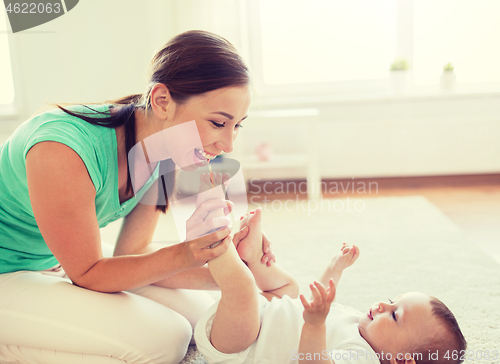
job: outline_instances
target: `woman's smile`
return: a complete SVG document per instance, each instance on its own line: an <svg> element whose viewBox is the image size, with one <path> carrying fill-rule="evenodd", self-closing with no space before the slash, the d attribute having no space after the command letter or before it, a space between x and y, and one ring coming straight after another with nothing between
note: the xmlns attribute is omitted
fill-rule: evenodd
<svg viewBox="0 0 500 364"><path fill-rule="evenodd" d="M197 159L204 160L206 159L211 160L218 156L215 154L209 153L201 149L196 148L195 151L195 155L199 158Z"/></svg>

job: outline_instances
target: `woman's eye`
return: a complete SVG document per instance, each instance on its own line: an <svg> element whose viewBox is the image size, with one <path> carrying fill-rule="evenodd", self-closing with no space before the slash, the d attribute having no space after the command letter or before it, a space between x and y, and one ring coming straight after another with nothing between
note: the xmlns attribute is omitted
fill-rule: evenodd
<svg viewBox="0 0 500 364"><path fill-rule="evenodd" d="M396 321L397 321L396 317L395 312L392 312L392 316L395 322Z"/></svg>
<svg viewBox="0 0 500 364"><path fill-rule="evenodd" d="M235 129L238 129L243 127L244 126L240 124L236 124L235 127Z"/></svg>
<svg viewBox="0 0 500 364"><path fill-rule="evenodd" d="M210 121L215 127L220 128L224 127L226 125L217 123L214 121L210 120Z"/></svg>
<svg viewBox="0 0 500 364"><path fill-rule="evenodd" d="M392 304L394 303L395 302L390 299L388 299L391 304Z"/></svg>

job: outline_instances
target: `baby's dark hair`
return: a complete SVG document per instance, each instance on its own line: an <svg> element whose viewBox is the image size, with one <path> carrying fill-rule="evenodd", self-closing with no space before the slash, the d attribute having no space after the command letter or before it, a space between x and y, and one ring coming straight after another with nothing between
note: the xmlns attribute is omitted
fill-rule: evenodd
<svg viewBox="0 0 500 364"><path fill-rule="evenodd" d="M424 344L420 344L412 353L417 354L413 357L418 364L458 364L462 363L461 357L464 357L467 344L454 315L444 303L435 297L430 296L433 316L436 316L441 324L441 329L438 334L431 338L430 342ZM438 353L437 357L434 353Z"/></svg>

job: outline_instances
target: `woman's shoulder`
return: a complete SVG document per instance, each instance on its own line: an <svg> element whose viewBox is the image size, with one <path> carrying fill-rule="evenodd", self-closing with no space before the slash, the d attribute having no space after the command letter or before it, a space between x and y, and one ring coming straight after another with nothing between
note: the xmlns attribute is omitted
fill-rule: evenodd
<svg viewBox="0 0 500 364"><path fill-rule="evenodd" d="M67 123L94 127L96 126L102 128L103 126L90 123L78 116L93 118L94 119L108 117L110 116L110 104L97 104L93 105L73 104L75 105L62 106L71 113L69 113L64 110L59 108L55 108L36 115L26 122L35 125L42 125L51 122L65 122Z"/></svg>
<svg viewBox="0 0 500 364"><path fill-rule="evenodd" d="M76 153L84 163L94 183L96 190L99 190L102 184L102 176L106 175L109 165L115 160L116 148L116 140L113 133L113 128L92 124L75 116L70 115L59 109L49 111L39 115L37 120L32 119L32 124L28 124L24 131L19 133L19 138L13 141L17 146L17 150L21 151L24 161L32 147L41 142L57 142L67 147L54 145L55 143L45 143L46 153L52 153L54 159L60 160L69 153ZM76 113L85 112L85 116L94 114L83 105L72 106L67 109ZM107 105L93 105L92 109L99 111L110 110ZM56 151L61 148L61 155ZM71 148L73 152L67 148Z"/></svg>
<svg viewBox="0 0 500 364"><path fill-rule="evenodd" d="M98 118L109 116L109 105L104 104L100 105L89 105L90 109L83 105L71 105L65 108L69 111L76 114L72 115L58 108L45 111L34 116L22 123L14 132L9 139L14 140L20 139L25 140L36 134L62 133L66 132L78 135L86 135L89 137L97 139L103 137L101 136L110 130L107 127L90 123L76 116L78 114L94 118Z"/></svg>

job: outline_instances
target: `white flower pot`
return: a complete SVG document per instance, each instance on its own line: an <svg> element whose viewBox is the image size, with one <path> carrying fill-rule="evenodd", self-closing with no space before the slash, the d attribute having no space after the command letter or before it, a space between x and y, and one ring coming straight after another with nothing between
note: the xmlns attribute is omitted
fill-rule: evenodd
<svg viewBox="0 0 500 364"><path fill-rule="evenodd" d="M404 94L408 93L410 84L410 71L390 71L390 92L394 94Z"/></svg>
<svg viewBox="0 0 500 364"><path fill-rule="evenodd" d="M455 88L456 80L456 75L452 72L454 71L444 71L442 75L441 74L440 82L442 90L447 92L451 91Z"/></svg>

